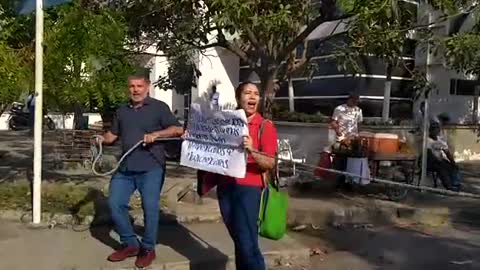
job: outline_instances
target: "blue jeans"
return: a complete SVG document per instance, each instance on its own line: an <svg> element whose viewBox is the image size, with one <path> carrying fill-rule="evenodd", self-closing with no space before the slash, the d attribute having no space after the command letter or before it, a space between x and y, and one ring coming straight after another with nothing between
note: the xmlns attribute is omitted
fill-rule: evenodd
<svg viewBox="0 0 480 270"><path fill-rule="evenodd" d="M156 244L159 220L160 202L160 195L164 180L164 168L160 168L145 172L118 172L112 177L109 192L109 204L115 228L120 237L122 244L130 246L141 246L146 249L154 249ZM135 233L129 217L129 201L131 196L136 189L141 193L142 205L144 213L144 220L145 228L143 238L140 244Z"/></svg>
<svg viewBox="0 0 480 270"><path fill-rule="evenodd" d="M244 186L233 183L226 185L217 186L217 194L221 213L225 224L234 243L235 251L235 261L237 270L265 270L265 262L258 243L258 217L261 194L261 188L252 186Z"/></svg>

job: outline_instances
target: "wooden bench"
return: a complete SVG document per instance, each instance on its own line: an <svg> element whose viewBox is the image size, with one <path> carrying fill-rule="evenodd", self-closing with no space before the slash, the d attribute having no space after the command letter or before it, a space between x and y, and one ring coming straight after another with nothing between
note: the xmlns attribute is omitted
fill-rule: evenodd
<svg viewBox="0 0 480 270"><path fill-rule="evenodd" d="M78 163L84 165L91 159L91 141L94 135L101 133L99 131L91 130L66 130L56 133L56 143L54 147L54 159L55 167L59 167L63 168L66 164L71 163Z"/></svg>

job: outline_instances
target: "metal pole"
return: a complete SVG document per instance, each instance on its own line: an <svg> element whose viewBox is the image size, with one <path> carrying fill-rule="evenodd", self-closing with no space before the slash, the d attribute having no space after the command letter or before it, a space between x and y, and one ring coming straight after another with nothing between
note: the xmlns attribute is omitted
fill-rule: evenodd
<svg viewBox="0 0 480 270"><path fill-rule="evenodd" d="M421 178L420 183L425 183L425 181L427 174L427 143L429 131L429 94L427 93L425 97L424 113L423 118L423 131L422 136L423 134L422 145L422 161Z"/></svg>
<svg viewBox="0 0 480 270"><path fill-rule="evenodd" d="M42 169L42 142L43 110L43 25L44 21L43 8L43 0L36 0L36 7L35 52L35 93L34 136L33 177L33 223L37 224L41 222L41 191Z"/></svg>
<svg viewBox="0 0 480 270"><path fill-rule="evenodd" d="M479 114L478 116L479 110L479 102L480 90L480 86L477 85L475 88L473 104L473 110L472 121L474 125L476 125L478 124Z"/></svg>
<svg viewBox="0 0 480 270"><path fill-rule="evenodd" d="M385 75L386 73L386 79L384 85L384 95L382 111L382 122L386 123L387 122L389 121L390 117L390 113L391 93L391 89L392 83L391 79L392 73L392 66L389 62L387 65Z"/></svg>
<svg viewBox="0 0 480 270"><path fill-rule="evenodd" d="M391 80L384 82L384 96L382 112L382 122L387 123L390 118L390 112L391 92L391 84L392 84Z"/></svg>
<svg viewBox="0 0 480 270"><path fill-rule="evenodd" d="M425 103L423 119L423 132L422 155L421 174L420 183L424 183L427 176L427 139L428 141L430 115L429 110L429 98L430 94L428 89L426 89L425 98ZM430 67L432 62L431 48L430 41L427 44L426 71L426 79L429 84L431 81L431 71ZM428 24L430 29L432 27L433 17L431 6L427 6L428 20Z"/></svg>

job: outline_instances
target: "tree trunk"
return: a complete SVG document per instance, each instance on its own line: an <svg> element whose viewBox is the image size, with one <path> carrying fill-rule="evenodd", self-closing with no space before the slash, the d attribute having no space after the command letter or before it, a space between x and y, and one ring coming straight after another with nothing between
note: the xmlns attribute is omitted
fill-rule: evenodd
<svg viewBox="0 0 480 270"><path fill-rule="evenodd" d="M114 114L114 112L110 110L103 110L101 113L102 123L103 127L102 127L104 131L110 130L112 122L113 122Z"/></svg>
<svg viewBox="0 0 480 270"><path fill-rule="evenodd" d="M276 84L275 81L277 72L275 71L260 77L261 79L261 90L263 98L263 104L262 113L264 117L268 119L272 119L273 115L272 114L272 109L274 101Z"/></svg>
<svg viewBox="0 0 480 270"><path fill-rule="evenodd" d="M83 115L83 111L84 111L81 105L76 104L75 106L74 104L74 122L73 120L75 130L80 130L85 129L85 123Z"/></svg>
<svg viewBox="0 0 480 270"><path fill-rule="evenodd" d="M289 106L289 112L295 112L295 100L294 93L293 82L291 77L289 77L288 80L288 88Z"/></svg>
<svg viewBox="0 0 480 270"><path fill-rule="evenodd" d="M387 64L386 73L386 78L384 86L384 96L382 114L382 122L387 123L390 118L390 111L391 93L392 73L392 66L391 64Z"/></svg>

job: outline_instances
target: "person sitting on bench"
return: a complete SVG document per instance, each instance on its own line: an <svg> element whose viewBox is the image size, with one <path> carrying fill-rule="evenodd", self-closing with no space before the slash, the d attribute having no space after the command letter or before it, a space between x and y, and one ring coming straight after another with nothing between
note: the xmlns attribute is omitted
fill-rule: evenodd
<svg viewBox="0 0 480 270"><path fill-rule="evenodd" d="M428 152L427 155L427 167L428 171L435 172L445 188L449 190L459 191L461 187L461 179L462 177L453 156L449 150L446 140L443 136L440 136L441 130L440 126L437 122L432 122L429 131L429 137L427 143Z"/></svg>

